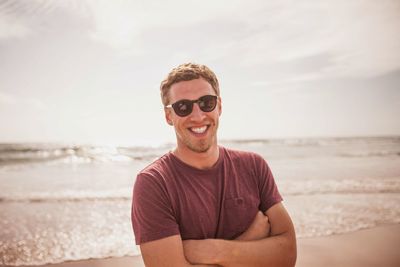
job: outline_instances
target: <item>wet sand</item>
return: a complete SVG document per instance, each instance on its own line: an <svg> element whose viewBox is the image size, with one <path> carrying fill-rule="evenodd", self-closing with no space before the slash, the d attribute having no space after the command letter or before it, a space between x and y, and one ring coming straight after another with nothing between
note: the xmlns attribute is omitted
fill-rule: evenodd
<svg viewBox="0 0 400 267"><path fill-rule="evenodd" d="M396 267L400 266L400 254L399 250L400 244L400 224L395 225L381 226L376 228L368 229L346 234L315 238L298 239L298 254L297 267L315 267L319 266L336 267L354 267L358 266L369 267Z"/></svg>
<svg viewBox="0 0 400 267"><path fill-rule="evenodd" d="M399 250L400 244L400 224L395 224L362 230L352 233L322 237L298 239L298 254L297 267L318 267L322 266L337 267L354 267L358 266L369 267L396 267L400 266L400 254ZM107 267L139 267L144 266L140 256L134 257L127 257L103 259L97 259L45 265L39 267Z"/></svg>

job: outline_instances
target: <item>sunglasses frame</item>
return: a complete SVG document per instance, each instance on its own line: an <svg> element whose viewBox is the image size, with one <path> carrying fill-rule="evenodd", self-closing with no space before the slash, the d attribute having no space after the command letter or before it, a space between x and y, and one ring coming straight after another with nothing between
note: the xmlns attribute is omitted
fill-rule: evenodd
<svg viewBox="0 0 400 267"><path fill-rule="evenodd" d="M172 108L177 115L181 117L185 117L189 115L193 112L193 107L196 102L198 104L200 109L204 112L209 112L213 111L216 107L218 103L218 98L220 98L216 95L204 95L195 100L182 99L177 101L172 104L166 105L165 108ZM215 106L210 110L203 110L203 109L199 104L199 102L203 101L205 101L201 99L205 97L212 97L216 102ZM179 114L180 113L176 111L175 107L177 103L182 102L180 101L184 101L190 103L189 107L188 105L190 111L187 115L183 115Z"/></svg>

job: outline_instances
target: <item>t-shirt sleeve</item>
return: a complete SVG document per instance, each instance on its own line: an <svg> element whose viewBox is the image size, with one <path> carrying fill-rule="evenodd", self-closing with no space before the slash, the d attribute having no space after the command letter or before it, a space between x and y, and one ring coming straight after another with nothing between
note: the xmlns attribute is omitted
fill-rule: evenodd
<svg viewBox="0 0 400 267"><path fill-rule="evenodd" d="M258 170L257 176L259 179L260 205L260 210L264 212L266 211L274 205L282 201L283 199L279 192L272 173L266 161L262 157L257 155L256 159L256 163L258 166L254 169Z"/></svg>
<svg viewBox="0 0 400 267"><path fill-rule="evenodd" d="M133 230L135 237L135 241L137 245L147 242L163 238L174 235L179 234L179 227L176 221L164 182L162 178L153 176L148 174L140 173L136 179L133 191L131 217Z"/></svg>

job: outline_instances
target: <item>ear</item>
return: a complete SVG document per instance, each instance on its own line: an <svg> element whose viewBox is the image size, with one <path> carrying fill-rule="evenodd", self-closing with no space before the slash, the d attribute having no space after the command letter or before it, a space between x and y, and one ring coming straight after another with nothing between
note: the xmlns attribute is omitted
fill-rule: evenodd
<svg viewBox="0 0 400 267"><path fill-rule="evenodd" d="M167 108L164 108L165 118L167 123L172 126L173 124L172 118L171 109Z"/></svg>

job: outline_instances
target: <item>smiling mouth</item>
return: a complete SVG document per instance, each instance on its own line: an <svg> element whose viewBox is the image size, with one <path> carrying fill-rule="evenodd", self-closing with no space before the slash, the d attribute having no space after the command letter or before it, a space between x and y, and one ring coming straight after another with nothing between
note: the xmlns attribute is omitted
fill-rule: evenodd
<svg viewBox="0 0 400 267"><path fill-rule="evenodd" d="M189 130L193 133L199 135L201 135L205 133L209 127L209 125L203 125L205 126L197 127L190 127Z"/></svg>

